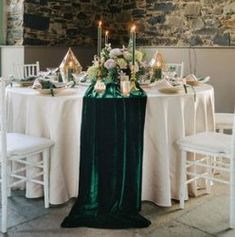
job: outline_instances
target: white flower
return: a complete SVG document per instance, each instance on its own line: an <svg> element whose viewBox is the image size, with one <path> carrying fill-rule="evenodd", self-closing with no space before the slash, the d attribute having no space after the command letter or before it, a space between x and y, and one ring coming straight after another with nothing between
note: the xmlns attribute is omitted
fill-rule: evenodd
<svg viewBox="0 0 235 237"><path fill-rule="evenodd" d="M143 53L140 51L136 50L135 53L135 55L136 61L141 62L143 59Z"/></svg>
<svg viewBox="0 0 235 237"><path fill-rule="evenodd" d="M90 66L87 71L88 78L91 80L95 79L97 75L98 71L98 67L94 66Z"/></svg>
<svg viewBox="0 0 235 237"><path fill-rule="evenodd" d="M113 68L116 67L116 63L113 59L109 59L104 63L104 67L108 69L108 70Z"/></svg>
<svg viewBox="0 0 235 237"><path fill-rule="evenodd" d="M126 61L131 61L132 59L132 54L128 51L124 51L123 54L124 59L128 60Z"/></svg>
<svg viewBox="0 0 235 237"><path fill-rule="evenodd" d="M121 69L126 69L127 67L127 63L125 59L121 58L117 58L116 60L117 64L120 68Z"/></svg>
<svg viewBox="0 0 235 237"><path fill-rule="evenodd" d="M121 49L117 48L115 48L111 50L110 53L110 58L116 58L122 55L122 53Z"/></svg>

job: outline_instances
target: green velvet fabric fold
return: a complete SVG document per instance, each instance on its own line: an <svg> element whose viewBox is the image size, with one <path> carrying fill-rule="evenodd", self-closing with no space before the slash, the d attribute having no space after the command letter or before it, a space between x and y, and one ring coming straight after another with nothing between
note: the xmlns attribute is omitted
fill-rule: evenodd
<svg viewBox="0 0 235 237"><path fill-rule="evenodd" d="M140 88L139 95L133 94L128 98L123 98L120 93L116 84L108 84L106 91L102 96L94 91L93 85L89 88L83 99L83 108L81 134L80 173L79 186L79 196L70 213L63 221L62 227L77 227L81 226L101 228L131 228L136 227L140 228L149 226L150 222L139 214L141 207L142 158L143 150L143 136L146 102L147 98L144 92Z"/></svg>

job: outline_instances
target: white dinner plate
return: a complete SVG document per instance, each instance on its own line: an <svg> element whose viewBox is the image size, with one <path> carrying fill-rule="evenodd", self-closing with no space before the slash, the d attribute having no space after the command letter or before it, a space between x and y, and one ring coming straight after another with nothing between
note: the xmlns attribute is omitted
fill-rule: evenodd
<svg viewBox="0 0 235 237"><path fill-rule="evenodd" d="M157 89L162 93L171 94L178 93L183 90L183 88L178 86L174 86L176 87L164 87Z"/></svg>
<svg viewBox="0 0 235 237"><path fill-rule="evenodd" d="M49 89L35 89L41 94L46 94L44 95L51 94L51 90ZM66 89L67 88L53 88L53 93L56 94L60 93Z"/></svg>
<svg viewBox="0 0 235 237"><path fill-rule="evenodd" d="M87 86L87 87L91 85L91 82L78 82L77 85L81 86L79 85L83 86Z"/></svg>

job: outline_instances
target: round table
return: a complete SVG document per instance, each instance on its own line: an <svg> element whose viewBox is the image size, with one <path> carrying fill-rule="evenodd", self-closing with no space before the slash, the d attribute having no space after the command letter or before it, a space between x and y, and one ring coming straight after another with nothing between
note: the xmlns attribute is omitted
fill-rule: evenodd
<svg viewBox="0 0 235 237"><path fill-rule="evenodd" d="M204 85L195 88L196 92L196 101L193 92L189 89L187 94L182 91L176 94L166 94L160 93L156 87L148 88L145 89L148 95L146 111L144 137L143 169L142 192L142 200L149 200L161 206L171 206L171 198L178 199L179 181L179 167L180 157L176 142L181 137L197 132L214 130L214 91L212 87L208 85ZM54 96L41 94L37 91L30 88L19 88L15 87L7 89L8 117L9 132L17 132L46 137L55 141L55 145L51 152L50 169L50 204L60 204L65 202L72 197L77 197L78 189L80 146L80 135L82 108L82 99L87 87L82 86L75 88L62 91ZM42 190L40 186L27 184L26 189L26 197L38 197L42 195Z"/></svg>

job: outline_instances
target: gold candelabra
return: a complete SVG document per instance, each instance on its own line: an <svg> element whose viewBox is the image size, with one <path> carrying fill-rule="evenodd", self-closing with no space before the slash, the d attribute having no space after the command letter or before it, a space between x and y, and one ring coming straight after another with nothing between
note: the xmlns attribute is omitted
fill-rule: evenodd
<svg viewBox="0 0 235 237"><path fill-rule="evenodd" d="M98 93L103 93L106 89L105 83L102 81L102 77L101 62L100 57L98 57L98 66L97 79L96 83L94 87L95 91Z"/></svg>
<svg viewBox="0 0 235 237"><path fill-rule="evenodd" d="M136 78L135 65L132 65L131 72L131 80L130 78L131 84L131 91L134 91L139 90L136 86Z"/></svg>

